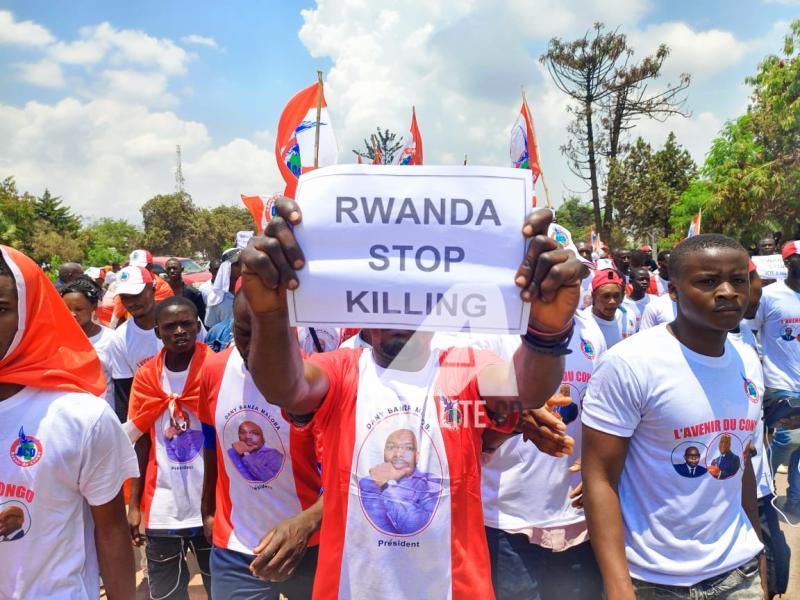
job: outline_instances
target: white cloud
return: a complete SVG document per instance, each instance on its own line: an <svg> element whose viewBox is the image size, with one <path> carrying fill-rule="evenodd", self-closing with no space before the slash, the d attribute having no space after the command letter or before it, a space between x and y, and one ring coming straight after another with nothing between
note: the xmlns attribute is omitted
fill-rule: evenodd
<svg viewBox="0 0 800 600"><path fill-rule="evenodd" d="M167 93L168 78L162 73L144 72L131 69L109 69L102 72L101 77L101 97L114 98L127 102L135 103L139 102L155 107L175 104L178 100L172 95Z"/></svg>
<svg viewBox="0 0 800 600"><path fill-rule="evenodd" d="M45 59L34 63L19 63L15 65L20 79L31 84L43 87L63 87L65 83L62 70L59 64L50 60Z"/></svg>
<svg viewBox="0 0 800 600"><path fill-rule="evenodd" d="M730 32L717 29L695 31L683 22L671 22L652 25L641 31L635 31L628 36L631 44L636 50L635 58L641 58L656 51L660 44L666 44L670 49L670 56L666 59L662 73L664 78L674 78L682 72L689 72L695 81L701 80L711 75L722 71L740 62L750 48L748 42L739 40Z"/></svg>
<svg viewBox="0 0 800 600"><path fill-rule="evenodd" d="M204 36L196 34L191 34L181 38L182 42L189 44L205 46L216 49L218 45L216 41L213 37Z"/></svg>
<svg viewBox="0 0 800 600"><path fill-rule="evenodd" d="M28 46L44 46L53 42L55 39L51 33L44 27L32 21L16 21L12 13L8 11L0 11L0 43Z"/></svg>

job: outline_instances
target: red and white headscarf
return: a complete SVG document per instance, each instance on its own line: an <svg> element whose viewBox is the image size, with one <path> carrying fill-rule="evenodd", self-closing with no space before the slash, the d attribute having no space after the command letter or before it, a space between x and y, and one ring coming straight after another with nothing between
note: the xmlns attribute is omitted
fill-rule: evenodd
<svg viewBox="0 0 800 600"><path fill-rule="evenodd" d="M101 397L105 393L106 383L100 362L91 343L65 305L56 289L43 272L31 259L11 247L0 245L0 252L4 261L12 272L18 297L18 330L5 356L0 357L0 382L20 384L42 389L90 393Z"/></svg>

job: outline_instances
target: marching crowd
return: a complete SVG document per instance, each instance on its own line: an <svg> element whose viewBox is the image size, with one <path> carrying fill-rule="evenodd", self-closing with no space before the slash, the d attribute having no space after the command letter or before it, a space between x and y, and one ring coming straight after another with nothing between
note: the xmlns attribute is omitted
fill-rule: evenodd
<svg viewBox="0 0 800 600"><path fill-rule="evenodd" d="M86 270L73 263L62 265L55 286L35 263L13 248L0 245L0 599L97 598L102 587L111 600L134 598L137 560L144 570L152 599L188 599L188 553L195 555L209 599L422 599L771 598L786 591L791 555L779 523L800 523L800 450L791 448L792 432L800 426L800 241L759 243L757 254L782 254L787 279L763 282L747 251L737 241L718 234L699 234L653 256L649 247L593 253L592 245L580 241L565 248L549 236L551 211L535 211L521 227L529 249L514 278L523 300L532 303L527 331L523 336L375 329L347 330L290 328L285 294L307 279L305 256L290 228L303 218L295 202L282 198L264 234L212 261L213 280L196 289L184 283L179 260L166 261L164 278L154 274L150 252L136 249L125 267ZM772 472L782 462L788 465L788 496L776 499ZM778 440L791 451L770 464Z"/></svg>

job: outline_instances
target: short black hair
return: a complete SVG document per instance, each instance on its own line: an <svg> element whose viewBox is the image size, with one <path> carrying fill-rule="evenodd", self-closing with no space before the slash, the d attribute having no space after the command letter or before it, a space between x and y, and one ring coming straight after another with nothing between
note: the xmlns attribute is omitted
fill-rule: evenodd
<svg viewBox="0 0 800 600"><path fill-rule="evenodd" d="M10 277L14 280L14 276L10 268L7 264L1 252L0 255L0 276L6 276Z"/></svg>
<svg viewBox="0 0 800 600"><path fill-rule="evenodd" d="M100 289L94 281L86 275L82 275L71 282L61 287L59 291L62 298L67 294L72 293L78 293L84 295L89 302L93 305L97 305L100 299L101 293Z"/></svg>
<svg viewBox="0 0 800 600"><path fill-rule="evenodd" d="M645 252L639 249L630 250L631 254L631 258L630 265L631 269L637 267L645 266L647 258Z"/></svg>
<svg viewBox="0 0 800 600"><path fill-rule="evenodd" d="M171 296L157 304L155 311L155 320L157 324L160 320L160 317L163 311L175 306L189 308L195 317L196 319L198 316L198 310L194 303L182 296Z"/></svg>
<svg viewBox="0 0 800 600"><path fill-rule="evenodd" d="M737 241L727 236L710 232L709 234L701 234L684 240L673 249L669 259L669 267L670 279L682 276L681 266L690 255L710 249L728 249L741 252L747 256L747 252L743 246Z"/></svg>
<svg viewBox="0 0 800 600"><path fill-rule="evenodd" d="M666 260L669 255L671 255L672 251L671 249L666 249L659 251L657 255L657 261L662 261Z"/></svg>

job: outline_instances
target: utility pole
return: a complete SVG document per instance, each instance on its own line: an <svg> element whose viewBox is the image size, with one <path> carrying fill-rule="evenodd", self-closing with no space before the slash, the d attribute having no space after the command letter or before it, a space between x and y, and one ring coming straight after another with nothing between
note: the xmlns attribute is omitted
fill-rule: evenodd
<svg viewBox="0 0 800 600"><path fill-rule="evenodd" d="M183 194L185 181L182 171L182 153L180 145L176 145L176 160L175 183L175 191L178 193Z"/></svg>

